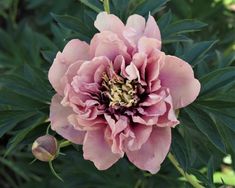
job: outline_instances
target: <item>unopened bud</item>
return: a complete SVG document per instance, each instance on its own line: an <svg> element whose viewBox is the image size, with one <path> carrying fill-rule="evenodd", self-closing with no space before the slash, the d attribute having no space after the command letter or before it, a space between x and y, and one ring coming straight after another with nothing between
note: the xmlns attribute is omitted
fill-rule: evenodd
<svg viewBox="0 0 235 188"><path fill-rule="evenodd" d="M36 159L41 160L39 161L44 161L46 162L51 161L55 158L57 154L58 146L57 140L53 136L49 135L45 135L40 137L35 140L32 146L32 152Z"/></svg>

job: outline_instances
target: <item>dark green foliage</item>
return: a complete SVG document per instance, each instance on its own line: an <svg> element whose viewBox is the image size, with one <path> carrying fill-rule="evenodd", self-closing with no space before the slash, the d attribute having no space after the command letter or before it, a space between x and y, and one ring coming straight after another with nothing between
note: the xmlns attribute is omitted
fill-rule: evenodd
<svg viewBox="0 0 235 188"><path fill-rule="evenodd" d="M97 31L93 24L98 11L103 10L101 1L95 0L68 1L28 0L19 1L15 0L2 0L0 4L0 52L0 167L0 187L6 188L57 187L73 188L78 187L90 188L95 187L139 188L146 187L150 188L159 187L192 187L179 177L181 176L168 159L165 160L159 173L155 175L151 175L136 168L124 158L107 171L98 171L91 162L85 161L82 156L81 148L76 146L63 149L65 156L60 155L54 163L55 168L66 182L62 183L51 174L47 163L37 162L29 164L33 159L30 147L35 138L45 134L48 124L49 104L54 92L47 79L47 73L57 51L62 49L68 40L76 38L89 42L92 37ZM196 77L200 80L202 87L198 99L191 105L180 111L179 115L180 125L172 131L173 135L171 151L183 169L197 177L205 187L218 187L213 181L213 173L219 170L224 156L229 154L235 160L235 70L234 66L235 52L231 49L234 42L234 16L221 4L215 4L214 8L211 8L212 0L208 1L203 0L195 1L184 0L180 1L156 0L110 0L111 12L117 15L124 21L132 14L141 14L147 18L150 13L155 16L161 31L163 43L163 50L168 54L176 55L191 64L194 69ZM221 11L229 13L220 15ZM171 10L165 8L168 4Z"/></svg>

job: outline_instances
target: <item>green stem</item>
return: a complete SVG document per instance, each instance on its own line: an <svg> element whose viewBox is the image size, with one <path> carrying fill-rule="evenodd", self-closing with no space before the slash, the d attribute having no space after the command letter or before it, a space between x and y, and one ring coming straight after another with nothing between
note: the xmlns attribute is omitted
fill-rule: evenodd
<svg viewBox="0 0 235 188"><path fill-rule="evenodd" d="M49 133L51 125L49 124L46 130L46 134L49 135Z"/></svg>
<svg viewBox="0 0 235 188"><path fill-rule="evenodd" d="M180 173L193 187L198 188L204 188L203 186L199 184L199 181L195 178L197 177L187 174L189 173L184 172L184 171L180 166L178 162L173 155L174 154L169 153L168 156L168 157L171 162L176 168Z"/></svg>
<svg viewBox="0 0 235 188"><path fill-rule="evenodd" d="M63 141L59 144L59 148L61 148L71 145L71 142L66 140L67 141Z"/></svg>
<svg viewBox="0 0 235 188"><path fill-rule="evenodd" d="M49 161L49 165L50 169L54 176L63 182L65 182L63 180L57 173L54 169L53 164L52 166L52 161Z"/></svg>
<svg viewBox="0 0 235 188"><path fill-rule="evenodd" d="M104 11L105 10L109 15L110 13L110 11L109 0L103 0Z"/></svg>

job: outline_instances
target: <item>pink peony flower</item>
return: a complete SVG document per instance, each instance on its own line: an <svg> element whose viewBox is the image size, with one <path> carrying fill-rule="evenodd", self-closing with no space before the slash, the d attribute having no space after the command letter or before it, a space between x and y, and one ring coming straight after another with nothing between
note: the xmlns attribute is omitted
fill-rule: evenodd
<svg viewBox="0 0 235 188"><path fill-rule="evenodd" d="M52 99L50 111L50 117L52 129L65 138L74 143L83 145L84 158L93 161L96 167L101 170L107 169L126 154L129 160L139 168L154 173L158 171L169 150L171 142L171 128L176 126L179 122L176 117L175 110L186 106L194 101L200 92L200 83L194 76L191 66L186 62L174 56L167 55L161 51L161 38L159 29L153 17L149 16L147 23L142 16L136 15L130 16L125 25L114 15L103 12L98 15L94 25L100 31L91 40L90 45L77 39L72 40L67 44L62 52L58 52L49 72L49 80L57 93Z"/></svg>

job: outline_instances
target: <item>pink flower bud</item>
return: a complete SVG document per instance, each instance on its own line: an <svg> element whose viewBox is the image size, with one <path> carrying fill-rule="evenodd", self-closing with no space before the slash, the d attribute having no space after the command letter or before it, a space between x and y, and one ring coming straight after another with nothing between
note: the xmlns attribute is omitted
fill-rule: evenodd
<svg viewBox="0 0 235 188"><path fill-rule="evenodd" d="M36 159L37 159L41 161L46 161L44 162L52 161L56 156L58 148L58 144L56 138L50 135L45 135L40 137L35 140L32 146L32 152Z"/></svg>

